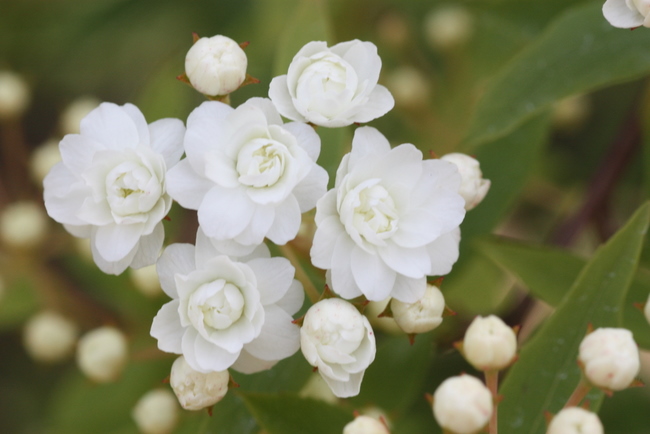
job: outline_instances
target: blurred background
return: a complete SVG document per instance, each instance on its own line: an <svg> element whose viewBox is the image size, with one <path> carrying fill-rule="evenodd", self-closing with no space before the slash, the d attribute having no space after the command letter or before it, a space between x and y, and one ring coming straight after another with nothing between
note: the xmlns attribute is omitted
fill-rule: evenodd
<svg viewBox="0 0 650 434"><path fill-rule="evenodd" d="M232 94L233 107L254 96L266 96L271 78L285 73L292 56L305 43L326 34L329 45L354 38L375 42L383 62L381 81L395 96L396 109L372 123L394 144L413 143L425 153L440 156L458 149L476 155L493 187L487 198L464 222L461 260L442 287L448 306L458 313L434 332L417 338L413 348L391 323L379 325L378 360L368 371L361 395L339 405L345 411L379 406L394 424L394 433L439 432L423 395L432 392L445 376L474 371L452 347L475 314L497 313L511 325L521 324L524 339L551 309L527 295L525 284L482 250L480 241L492 233L531 243L567 248L579 257L587 257L616 230L647 197L641 146L647 110L647 79L637 77L557 100L548 110L524 124L505 139L474 149L464 141L477 104L494 75L570 8L586 2L571 0L470 0L466 1L416 0L192 0L21 0L0 2L0 74L16 74L25 83L17 110L0 116L0 433L137 433L130 410L146 391L162 387L174 357L160 353L148 332L154 315L167 298L160 292L154 270L106 277L94 266L85 240L74 239L44 214L41 180L58 157L56 146L65 133L74 133L80 118L102 101L137 104L149 122L168 116L183 120L205 97L174 78L184 72L184 57L192 42L192 31L204 36L223 34L239 42L248 41L248 73L261 80ZM63 316L75 338L99 326L115 326L128 337L129 362L118 380L99 385L81 373L74 360L74 340L61 355L40 355L26 343L28 321L44 310ZM230 393L209 418L205 412L181 414L176 432L262 433L255 407L235 393ZM608 433L648 432L650 399L645 388L620 393L605 401L601 414ZM311 370L299 353L268 373L235 377L244 392L286 392L289 404L311 377ZM323 141L322 164L332 175L350 144L352 127L335 130L318 129ZM196 216L175 206L166 225L166 242L194 242ZM304 233L292 246L308 265L309 216ZM322 272L309 271L317 287L322 287Z"/></svg>

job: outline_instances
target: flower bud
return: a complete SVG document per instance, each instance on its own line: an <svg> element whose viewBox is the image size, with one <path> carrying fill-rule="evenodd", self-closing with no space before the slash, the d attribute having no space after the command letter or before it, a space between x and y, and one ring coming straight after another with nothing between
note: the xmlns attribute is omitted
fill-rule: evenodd
<svg viewBox="0 0 650 434"><path fill-rule="evenodd" d="M361 415L357 417L351 422L344 427L343 434L390 434L388 428L381 422L373 417Z"/></svg>
<svg viewBox="0 0 650 434"><path fill-rule="evenodd" d="M425 19L425 36L430 45L434 48L442 50L451 50L465 43L471 36L473 32L473 17L465 7L459 5L437 8L429 13Z"/></svg>
<svg viewBox="0 0 650 434"><path fill-rule="evenodd" d="M429 82L424 75L419 69L409 66L403 66L392 71L387 78L387 85L390 89L397 105L402 107L411 108L416 108L426 106L429 101L430 88Z"/></svg>
<svg viewBox="0 0 650 434"><path fill-rule="evenodd" d="M597 415L594 413L579 407L570 407L562 410L551 420L546 433L549 434L603 434L604 430L603 426Z"/></svg>
<svg viewBox="0 0 650 434"><path fill-rule="evenodd" d="M0 119L6 119L15 118L23 114L29 105L30 99L30 90L24 79L19 75L9 71L0 71Z"/></svg>
<svg viewBox="0 0 650 434"><path fill-rule="evenodd" d="M493 409L493 402L491 393L481 381L469 375L461 375L446 379L438 388L434 394L433 408L434 416L440 426L456 434L472 434L478 432L489 422Z"/></svg>
<svg viewBox="0 0 650 434"><path fill-rule="evenodd" d="M32 247L39 243L45 235L47 227L47 218L43 209L38 204L31 202L26 201L11 203L5 207L0 216L0 236L5 243L17 247Z"/></svg>
<svg viewBox="0 0 650 434"><path fill-rule="evenodd" d="M214 405L224 397L228 390L228 384L230 380L230 376L228 371L212 372L205 374L197 371L191 368L182 355L175 360L172 366L170 380L170 384L179 402L184 409L189 410L197 410Z"/></svg>
<svg viewBox="0 0 650 434"><path fill-rule="evenodd" d="M167 434L172 432L176 426L178 419L178 405L173 394L167 390L161 389L157 389L148 392L140 398L133 409L132 416L139 430L144 434Z"/></svg>
<svg viewBox="0 0 650 434"><path fill-rule="evenodd" d="M80 131L80 126L81 120L87 116L92 111L100 105L101 101L94 97L90 96L84 96L72 101L64 110L59 121L61 133L64 135L69 134L78 134Z"/></svg>
<svg viewBox="0 0 650 434"><path fill-rule="evenodd" d="M463 342L463 352L466 360L476 368L483 371L503 369L511 363L516 355L517 345L516 335L513 329L507 326L501 319L493 315L486 317L477 316L470 325L465 334Z"/></svg>
<svg viewBox="0 0 650 434"><path fill-rule="evenodd" d="M32 152L29 164L30 164L30 171L33 180L41 186L44 178L54 165L62 160L57 140L51 139L44 143Z"/></svg>
<svg viewBox="0 0 650 434"><path fill-rule="evenodd" d="M615 391L627 388L633 381L640 369L640 358L638 348L630 331L622 328L600 328L584 337L579 348L579 360L583 366L584 373L589 382L598 387Z"/></svg>
<svg viewBox="0 0 650 434"><path fill-rule="evenodd" d="M79 339L77 350L77 363L82 372L92 380L101 383L115 381L122 372L127 360L128 354L127 342L123 333L115 328L106 326L98 328L87 333Z"/></svg>
<svg viewBox="0 0 650 434"><path fill-rule="evenodd" d="M491 185L490 180L483 179L483 175L480 169L480 163L475 159L470 156L460 153L450 153L440 159L456 164L462 179L459 193L465 200L465 209L470 210L477 206L485 197Z"/></svg>
<svg viewBox="0 0 650 434"><path fill-rule="evenodd" d="M36 360L43 362L54 362L62 360L68 356L72 351L76 342L78 331L77 327L75 323L55 312L49 311L42 311L29 319L25 325L23 333L23 341L25 348L30 356Z"/></svg>
<svg viewBox="0 0 650 434"><path fill-rule="evenodd" d="M333 393L323 379L321 375L312 374L299 393L299 396L303 398L309 398L323 401L331 404L335 404L338 402L338 398Z"/></svg>
<svg viewBox="0 0 650 434"><path fill-rule="evenodd" d="M209 38L205 37L197 40L187 53L185 61L185 69L187 77L194 88L203 94L213 96L226 95L234 91L242 84L246 77L247 58L242 48L233 40L220 34Z"/></svg>
<svg viewBox="0 0 650 434"><path fill-rule="evenodd" d="M149 297L155 297L163 293L160 284L155 264L137 269L131 268L129 271L130 278L135 287L143 294Z"/></svg>
<svg viewBox="0 0 650 434"><path fill-rule="evenodd" d="M364 314L368 319L373 329L396 335L403 335L403 331L397 324L394 318L387 316L378 317L386 310L386 308L392 299L389 297L381 301L370 301L365 307Z"/></svg>
<svg viewBox="0 0 650 434"><path fill-rule="evenodd" d="M391 304L391 308L394 319L402 330L407 333L424 333L432 330L439 326L442 321L442 317L445 307L445 300L439 288L428 283L424 296L418 301L414 303L405 303L396 299L392 299Z"/></svg>

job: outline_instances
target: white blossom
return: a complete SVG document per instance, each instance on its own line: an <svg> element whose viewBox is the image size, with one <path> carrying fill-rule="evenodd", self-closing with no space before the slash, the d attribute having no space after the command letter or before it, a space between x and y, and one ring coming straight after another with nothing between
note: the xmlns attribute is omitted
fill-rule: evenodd
<svg viewBox="0 0 650 434"><path fill-rule="evenodd" d="M300 226L301 214L313 208L317 200L326 192L328 177L326 171L315 163L320 151L320 139L311 126L296 122L284 124L269 99L253 98L235 109L220 102L206 102L192 112L188 119L185 140L186 158L168 173L168 191L183 207L198 210L198 220L205 234L214 239L219 249L231 255L248 254L267 237L275 243L282 245L296 237Z"/></svg>
<svg viewBox="0 0 650 434"><path fill-rule="evenodd" d="M650 0L607 0L603 6L603 14L612 26L620 28L633 28L641 26L650 27Z"/></svg>
<svg viewBox="0 0 650 434"><path fill-rule="evenodd" d="M344 300L335 298L320 301L310 307L305 316L300 333L300 343L302 352L306 359L312 366L317 367L320 374L332 391L338 397L349 397L357 395L366 369L374 359L376 350L375 338L374 333L366 317L360 314L354 306Z"/></svg>
<svg viewBox="0 0 650 434"><path fill-rule="evenodd" d="M247 57L240 45L230 38L220 35L209 37L204 37L197 40L187 53L185 60L185 69L187 77L194 88L204 94L212 96L226 95L236 90L242 84L246 77Z"/></svg>
<svg viewBox="0 0 650 434"><path fill-rule="evenodd" d="M594 413L579 407L569 407L561 410L558 414L554 416L549 425L546 434L604 434L604 429L599 417Z"/></svg>
<svg viewBox="0 0 650 434"><path fill-rule="evenodd" d="M494 315L490 315L486 317L477 316L472 322L466 331L463 342L463 353L468 362L473 365L476 369L483 371L492 370L501 370L508 366L513 360L516 354L517 344L516 334L512 328L507 326L500 318Z"/></svg>
<svg viewBox="0 0 650 434"><path fill-rule="evenodd" d="M182 141L184 130L182 122L176 119L162 119L147 125L143 114L133 105L118 106L110 103L103 103L82 120L79 134L67 134L59 145L63 161L52 168L44 181L45 206L51 218L63 224L68 231L77 237L90 238L93 257L99 268L106 273L119 274L129 266L137 268L154 263L160 253L164 236L162 221L170 209L172 201L166 190L166 171L178 162L183 152Z"/></svg>
<svg viewBox="0 0 650 434"><path fill-rule="evenodd" d="M640 358L638 348L630 331L622 328L600 328L584 337L579 348L579 360L583 366L585 376L595 386L615 391L627 388L638 374L640 369Z"/></svg>
<svg viewBox="0 0 650 434"><path fill-rule="evenodd" d="M456 434L471 434L479 432L488 422L493 410L493 402L491 393L481 381L469 375L461 375L445 379L434 393L433 410L435 418L440 426Z"/></svg>
<svg viewBox="0 0 650 434"><path fill-rule="evenodd" d="M328 48L326 42L318 41L310 42L300 49L291 62L287 75L275 77L270 83L269 96L282 116L296 121L307 122L326 127L339 127L357 123L365 123L382 116L394 107L394 99L385 87L377 84L381 67L381 60L377 53L377 48L373 43L354 40L340 43Z"/></svg>
<svg viewBox="0 0 650 434"><path fill-rule="evenodd" d="M132 411L132 416L139 430L144 434L170 434L176 426L178 421L178 404L173 394L167 390L163 389L156 389L148 392L139 399Z"/></svg>
<svg viewBox="0 0 650 434"><path fill-rule="evenodd" d="M388 428L380 421L372 417L364 415L360 415L350 422L344 427L343 434L390 434Z"/></svg>
<svg viewBox="0 0 650 434"><path fill-rule="evenodd" d="M56 362L65 359L73 350L77 340L78 332L78 327L74 322L58 313L51 311L43 311L31 317L26 323L23 332L23 342L26 350L29 355L36 360L43 362Z"/></svg>
<svg viewBox="0 0 650 434"><path fill-rule="evenodd" d="M443 275L449 272L457 259L460 236L459 226L465 215L464 200L458 193L461 179L454 164L438 160L422 160L422 153L410 143L391 148L385 137L374 128L365 127L356 129L352 144L352 151L344 157L338 169L335 187L318 201L315 220L317 227L311 251L312 264L326 270L332 289L347 300L364 294L369 300L378 301L390 296L404 302L413 303L420 299L426 290L426 275Z"/></svg>
<svg viewBox="0 0 650 434"><path fill-rule="evenodd" d="M485 197L489 189L491 184L490 180L484 179L480 167L480 163L475 159L468 155L460 153L450 153L440 159L453 163L457 166L462 179L459 193L465 200L465 209L470 210L477 206Z"/></svg>
<svg viewBox="0 0 650 434"><path fill-rule="evenodd" d="M442 323L442 317L445 307L445 302L444 297L439 288L428 283L425 292L421 299L413 303L405 303L395 299L391 299L391 310L395 321L402 330L407 333L425 333L434 329Z"/></svg>
<svg viewBox="0 0 650 434"><path fill-rule="evenodd" d="M31 97L31 91L25 79L20 75L10 71L0 71L0 119L9 119L19 117L25 112L29 105Z"/></svg>
<svg viewBox="0 0 650 434"><path fill-rule="evenodd" d="M202 373L192 369L183 356L179 356L175 361L172 366L170 378L170 384L182 407L187 410L199 410L203 408L212 406L221 400L227 394L230 376L227 370L218 372Z"/></svg>
<svg viewBox="0 0 650 434"><path fill-rule="evenodd" d="M78 342L76 360L80 369L87 377L96 382L101 383L116 381L121 374L126 364L128 357L128 347L126 338L122 332L114 327L105 326L90 331L83 335Z"/></svg>
<svg viewBox="0 0 650 434"><path fill-rule="evenodd" d="M158 347L164 351L184 355L187 362L194 370L204 373L223 371L231 367L243 373L251 373L268 369L280 360L292 355L300 348L299 331L291 316L302 307L304 295L301 283L293 279L295 270L286 258L271 258L268 250L263 244L247 257L233 259L218 252L199 230L196 247L188 244L173 244L166 249L156 265L162 288L173 300L162 307L152 322L151 335L158 340Z"/></svg>

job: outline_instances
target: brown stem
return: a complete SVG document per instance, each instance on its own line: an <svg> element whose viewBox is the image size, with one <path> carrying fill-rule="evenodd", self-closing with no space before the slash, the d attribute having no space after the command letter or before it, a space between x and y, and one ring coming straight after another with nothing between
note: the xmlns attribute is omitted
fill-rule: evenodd
<svg viewBox="0 0 650 434"><path fill-rule="evenodd" d="M578 406L580 403L586 396L589 392L591 390L592 386L584 380L581 380L577 387L567 401L564 407L565 408Z"/></svg>
<svg viewBox="0 0 650 434"><path fill-rule="evenodd" d="M1 123L0 127L2 154L3 166L2 170L7 190L14 200L19 199L27 199L32 196L33 191L30 182L26 182L29 178L29 152L25 143L21 123L16 119L8 119Z"/></svg>
<svg viewBox="0 0 650 434"><path fill-rule="evenodd" d="M498 434L498 382L499 370L490 370L484 372L485 376L486 384L492 395L494 403L493 411L490 418L489 425L489 434Z"/></svg>

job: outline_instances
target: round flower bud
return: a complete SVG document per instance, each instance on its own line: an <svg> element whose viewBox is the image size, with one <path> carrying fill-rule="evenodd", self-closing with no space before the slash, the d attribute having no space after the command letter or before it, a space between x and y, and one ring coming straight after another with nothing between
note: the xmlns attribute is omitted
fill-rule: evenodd
<svg viewBox="0 0 650 434"><path fill-rule="evenodd" d="M403 331L397 324L394 318L387 316L378 317L380 314L384 312L387 306L392 299L389 297L381 301L370 301L365 307L364 314L368 319L373 329L396 335L403 335Z"/></svg>
<svg viewBox="0 0 650 434"><path fill-rule="evenodd" d="M30 170L33 180L41 185L44 178L54 165L62 160L57 140L50 139L36 149L31 155L30 162Z"/></svg>
<svg viewBox="0 0 650 434"><path fill-rule="evenodd" d="M76 342L78 331L77 326L73 322L57 313L50 311L42 311L29 319L25 325L23 332L23 341L25 348L30 356L36 360L43 362L54 362L62 360L68 356L72 351Z"/></svg>
<svg viewBox="0 0 650 434"><path fill-rule="evenodd" d="M428 105L430 91L429 82L421 71L411 66L403 66L396 69L389 74L387 78L387 84L391 91L397 105L402 107L415 108Z"/></svg>
<svg viewBox="0 0 650 434"><path fill-rule="evenodd" d="M493 410L493 401L491 393L483 383L474 377L466 375L447 378L434 393L433 412L436 420L440 426L457 434L472 434L481 430L488 422Z"/></svg>
<svg viewBox="0 0 650 434"><path fill-rule="evenodd" d="M101 101L94 97L90 96L85 96L77 99L70 103L64 110L59 121L61 133L64 135L69 134L79 134L81 121L84 118L92 111L100 105Z"/></svg>
<svg viewBox="0 0 650 434"><path fill-rule="evenodd" d="M562 410L552 419L548 427L546 434L604 434L604 429L599 417L594 413L579 407L570 407Z"/></svg>
<svg viewBox="0 0 650 434"><path fill-rule="evenodd" d="M30 101L30 90L24 79L19 75L9 71L0 71L0 119L6 119L18 117L24 113L28 106Z"/></svg>
<svg viewBox="0 0 650 434"><path fill-rule="evenodd" d="M442 50L451 50L465 43L471 37L473 30L473 17L465 7L457 5L438 8L432 11L426 16L424 26L425 36L430 45L435 48Z"/></svg>
<svg viewBox="0 0 650 434"><path fill-rule="evenodd" d="M383 423L376 419L372 417L362 415L357 417L351 422L344 427L343 434L390 434L388 429Z"/></svg>
<svg viewBox="0 0 650 434"><path fill-rule="evenodd" d="M189 410L199 410L214 405L224 397L228 390L228 384L230 380L230 376L228 370L224 371L205 373L198 372L190 367L183 356L179 356L172 365L170 380L170 384L179 402L184 409Z"/></svg>
<svg viewBox="0 0 650 434"><path fill-rule="evenodd" d="M203 94L213 96L226 95L234 91L242 84L246 77L247 57L243 50L234 40L221 35L217 35L209 38L205 37L195 42L186 55L185 64L186 75L194 88Z"/></svg>
<svg viewBox="0 0 650 434"><path fill-rule="evenodd" d="M77 363L82 372L92 380L101 383L115 381L121 373L126 363L128 355L127 341L123 333L115 328L106 326L98 328L87 333L79 339L77 350Z"/></svg>
<svg viewBox="0 0 650 434"><path fill-rule="evenodd" d="M18 247L31 247L39 243L45 235L47 227L47 218L42 208L35 203L26 201L24 202L17 202L7 205L2 212L0 216L0 236L5 243Z"/></svg>
<svg viewBox="0 0 650 434"><path fill-rule="evenodd" d="M163 294L156 269L156 265L151 265L137 269L130 269L129 272L130 278L135 287L143 294L149 297L154 297Z"/></svg>
<svg viewBox="0 0 650 434"><path fill-rule="evenodd" d="M514 330L506 325L501 319L493 315L486 317L476 317L466 331L463 342L463 352L466 360L476 368L483 371L503 369L509 365L515 357L517 348L517 340Z"/></svg>
<svg viewBox="0 0 650 434"><path fill-rule="evenodd" d="M396 299L392 299L391 304L391 308L394 320L403 331L407 333L424 333L433 330L441 324L446 301L438 287L427 283L427 287L423 297L415 303L405 303Z"/></svg>
<svg viewBox="0 0 650 434"><path fill-rule="evenodd" d="M462 179L459 193L465 200L465 209L470 210L477 206L485 197L489 189L491 184L490 180L483 179L483 175L480 169L480 163L472 157L461 153L451 153L442 157L441 159L452 163L456 165L460 174Z"/></svg>
<svg viewBox="0 0 650 434"><path fill-rule="evenodd" d="M640 369L640 358L638 348L630 331L622 328L600 328L584 337L579 348L579 361L582 363L585 375L594 386L615 391L627 388L632 382Z"/></svg>
<svg viewBox="0 0 650 434"><path fill-rule="evenodd" d="M161 389L157 389L148 392L140 398L133 409L132 416L135 421L138 428L143 434L167 434L172 432L176 426L178 419L178 405L173 394L167 390Z"/></svg>

